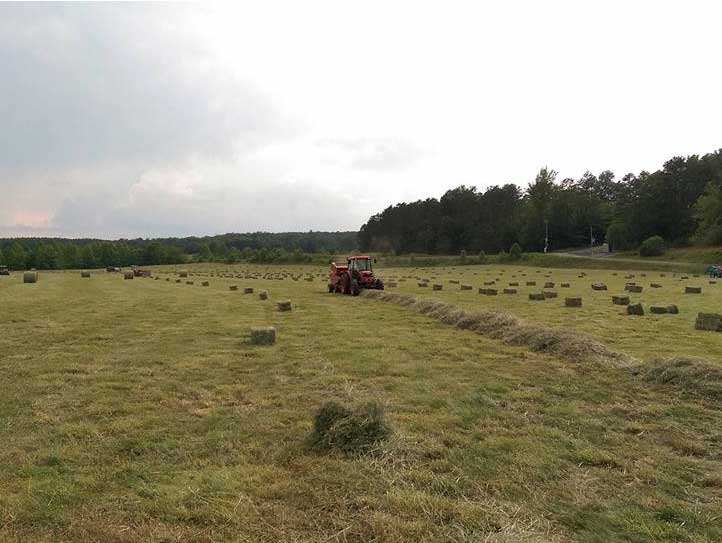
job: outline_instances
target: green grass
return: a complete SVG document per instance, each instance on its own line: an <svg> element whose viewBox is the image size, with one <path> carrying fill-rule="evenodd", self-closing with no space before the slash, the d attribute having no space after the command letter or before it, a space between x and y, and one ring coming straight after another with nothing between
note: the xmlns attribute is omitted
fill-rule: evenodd
<svg viewBox="0 0 722 543"><path fill-rule="evenodd" d="M621 369L595 364L573 364L505 345L389 303L325 293L325 281L191 277L195 285L148 279L127 280L103 272L82 280L77 272L41 273L38 284L24 286L18 274L0 279L0 376L0 541L109 541L113 542L228 541L355 541L630 542L663 541L715 542L722 539L722 469L720 405L695 399L673 386L646 382ZM671 351L709 355L720 352L720 334L695 332L690 327L692 306L720 307L718 291L706 286L702 297L676 295L683 283L666 277L665 301L680 303L681 315L634 318L618 315L607 299L625 281L604 271L571 283L585 297L583 310L562 310L561 301L527 302L524 286L516 298L452 291L447 279L456 277L480 287L482 276L498 274L498 268L466 267L458 269L384 270L384 275L436 275L446 290L432 293L407 280L397 290L432 296L469 308L495 307L534 321L580 329L644 359ZM376 401L383 405L392 434L378 454L356 457L316 451L307 444L315 409L330 400L349 405ZM276 346L254 347L247 342L250 326L273 325L279 330ZM235 266L239 269L324 273L318 268ZM601 277L614 284L609 293L591 294L587 284ZM269 301L241 292L244 285L269 291ZM274 300L292 299L291 313L276 312ZM199 265L194 270L234 267ZM556 280L573 271L553 271ZM505 275L518 273L507 265Z"/></svg>
<svg viewBox="0 0 722 543"><path fill-rule="evenodd" d="M665 254L657 257L647 257L644 259L652 261L657 260L692 263L707 265L714 264L722 264L722 246L691 246L689 247L668 249ZM623 256L637 258L641 258L638 251L623 253Z"/></svg>

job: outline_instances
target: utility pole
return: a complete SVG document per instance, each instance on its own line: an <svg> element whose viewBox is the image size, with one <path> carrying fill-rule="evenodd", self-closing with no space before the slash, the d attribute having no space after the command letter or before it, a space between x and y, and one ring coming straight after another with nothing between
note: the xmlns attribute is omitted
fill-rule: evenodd
<svg viewBox="0 0 722 543"><path fill-rule="evenodd" d="M548 249L548 240L549 242L548 235L548 221L549 220L545 219L545 240L544 253L547 253Z"/></svg>

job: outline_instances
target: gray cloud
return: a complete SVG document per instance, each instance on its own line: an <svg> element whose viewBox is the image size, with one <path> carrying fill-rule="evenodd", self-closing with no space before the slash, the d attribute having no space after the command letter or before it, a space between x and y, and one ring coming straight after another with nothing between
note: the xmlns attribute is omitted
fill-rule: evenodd
<svg viewBox="0 0 722 543"><path fill-rule="evenodd" d="M341 158L329 157L327 161L333 163L339 160L354 169L378 172L399 172L412 167L430 153L408 141L396 138L336 138L322 140L317 143L320 147L337 151Z"/></svg>
<svg viewBox="0 0 722 543"><path fill-rule="evenodd" d="M71 167L78 164L135 162L146 166L193 154L204 156L227 156L294 133L295 126L281 115L263 92L223 71L196 42L185 26L186 8L176 5L40 5L0 5L0 147L0 171Z"/></svg>

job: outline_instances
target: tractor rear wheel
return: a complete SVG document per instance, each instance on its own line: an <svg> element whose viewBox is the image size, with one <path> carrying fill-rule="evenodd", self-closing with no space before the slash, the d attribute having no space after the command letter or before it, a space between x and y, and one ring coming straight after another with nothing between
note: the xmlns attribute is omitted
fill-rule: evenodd
<svg viewBox="0 0 722 543"><path fill-rule="evenodd" d="M348 295L352 293L351 288L351 279L349 275L350 274L344 274L341 279L341 292L344 294Z"/></svg>

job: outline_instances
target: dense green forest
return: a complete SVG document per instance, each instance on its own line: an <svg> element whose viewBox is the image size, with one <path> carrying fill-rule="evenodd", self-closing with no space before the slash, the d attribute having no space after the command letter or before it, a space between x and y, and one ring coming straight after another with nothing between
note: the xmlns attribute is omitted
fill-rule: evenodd
<svg viewBox="0 0 722 543"><path fill-rule="evenodd" d="M588 245L593 237L597 244L607 240L615 250L633 248L649 237L661 236L667 244L682 245L691 243L722 244L722 149L703 156L676 157L666 162L660 170L650 173L628 174L618 180L610 170L597 175L587 172L579 179L558 180L556 172L544 167L525 190L514 184L493 186L480 193L474 187L460 186L446 192L441 198L397 204L370 218L359 233L359 249L397 253L457 254L461 251L493 253L508 249L517 242L527 251L542 251L545 244L545 229L548 225L549 250Z"/></svg>
<svg viewBox="0 0 722 543"><path fill-rule="evenodd" d="M8 266L12 269L66 269L180 263L192 261L236 263L241 261L259 263L307 262L312 260L312 254L325 255L355 250L358 233L351 232L263 233L264 232L243 234L226 234L209 237L200 237L122 240L112 241L88 239L32 238L0 239L0 263Z"/></svg>

